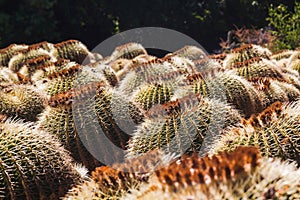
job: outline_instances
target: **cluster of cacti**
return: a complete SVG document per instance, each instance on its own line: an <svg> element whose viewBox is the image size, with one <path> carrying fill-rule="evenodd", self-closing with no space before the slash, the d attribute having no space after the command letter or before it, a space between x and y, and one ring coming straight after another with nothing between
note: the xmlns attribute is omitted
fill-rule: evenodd
<svg viewBox="0 0 300 200"><path fill-rule="evenodd" d="M300 114L300 106L299 102L283 105L279 102L276 102L256 116L252 116L249 120L244 120L242 124L238 127L233 127L225 131L220 137L215 144L211 145L211 152L217 153L216 152L225 150L230 151L242 145L249 145L258 147L264 156L271 157L279 157L285 160L290 160L294 161L300 165L300 120L299 122Z"/></svg>
<svg viewBox="0 0 300 200"><path fill-rule="evenodd" d="M157 151L152 151L147 154L136 159L127 160L123 163L116 163L111 166L104 166L96 168L92 173L90 179L72 188L65 197L64 199L74 200L77 199L92 199L96 200L105 199L118 199L129 191L129 189L138 188L141 183L147 182L150 175L157 169L159 169L167 165L173 157L168 156L164 156L161 152Z"/></svg>
<svg viewBox="0 0 300 200"><path fill-rule="evenodd" d="M257 149L253 147L241 147L232 152L220 152L218 155L201 157L194 155L190 157L184 157L176 162L172 163L167 167L157 170L149 179L148 183L143 183L137 188L132 188L128 194L124 195L121 199L135 199L148 200L157 198L162 199L202 199L206 200L213 199L300 199L300 170L293 164L288 164L276 159L272 160L262 157Z"/></svg>
<svg viewBox="0 0 300 200"><path fill-rule="evenodd" d="M63 172L54 167L56 173L64 173L58 183L66 186L54 185L50 182L56 178L55 173L45 171L47 182L39 185L37 181L27 184L26 180L33 180L36 176L31 167L28 172L34 177L24 177L18 173L22 171L25 164L32 163L29 158L15 166L21 166L19 172L11 174L16 177L15 183L10 185L5 182L3 186L8 193L2 194L13 200L17 195L14 189L29 198L33 190L37 191L40 199L50 197L57 198L65 193L69 186L81 180L74 168L70 157L87 168L91 174L91 178L69 191L66 199L103 199L132 198L149 199L159 194L163 198L177 199L201 197L205 199L215 198L299 198L299 181L294 181L299 175L299 170L292 169L292 164L284 164L277 160L268 162L265 157L275 157L300 163L299 110L300 81L299 76L300 63L299 50L274 53L265 48L251 44L245 45L222 54L208 56L205 51L195 46L186 46L161 58L149 55L144 47L137 43L128 43L115 48L111 55L103 58L99 53L89 51L80 41L70 40L55 44L45 42L29 45L12 45L0 51L0 120L15 118L34 122L34 129L23 123L18 124L18 135L28 142L16 150L22 153L31 150L38 140L48 146L48 139L55 143L57 150L48 155L38 154L45 159L41 164L51 164L61 153L65 154L55 163L69 172ZM139 173L140 167L154 166L161 157L179 157L186 155L179 161L155 172ZM196 156L187 157L194 153L204 155L208 153L217 154L212 157L200 158ZM281 177L286 171L278 172L278 166L295 175ZM158 150L160 154L147 159L147 153ZM258 147L263 157L255 149L239 147L244 145ZM7 182L7 173L3 172L0 177ZM42 134L34 139L29 132ZM231 151L238 148L234 153L218 153L222 151ZM258 186L251 182L249 177L253 177ZM46 132L52 135L41 139ZM14 145L6 143L8 147L14 149ZM49 193L44 187L53 189ZM64 183L64 175L69 179ZM277 173L272 177L269 172ZM14 184L23 187L15 188ZM27 140L23 134L28 134ZM64 146L58 148L58 143Z"/></svg>

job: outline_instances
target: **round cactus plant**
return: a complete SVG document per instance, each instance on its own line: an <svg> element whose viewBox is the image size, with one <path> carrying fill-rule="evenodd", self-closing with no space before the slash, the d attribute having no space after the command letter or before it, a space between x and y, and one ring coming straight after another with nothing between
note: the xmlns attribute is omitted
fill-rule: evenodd
<svg viewBox="0 0 300 200"><path fill-rule="evenodd" d="M300 136L299 129L300 125L299 120L299 103L295 103L283 105L277 101L257 116L253 116L248 120L244 121L244 124L240 127L234 127L226 131L215 144L212 145L212 152L216 152L224 150L232 150L241 145L250 145L258 147L261 151L262 155L270 157L279 157L286 160L292 160L300 164L299 150L300 146Z"/></svg>
<svg viewBox="0 0 300 200"><path fill-rule="evenodd" d="M144 122L138 126L131 139L128 146L127 155L129 157L135 157L155 149L161 149L168 153L176 153L177 156L187 152L200 152L202 153L206 151L206 145L210 144L222 128L239 122L240 118L240 114L236 110L229 106L216 100L212 100L200 97L199 95L188 95L188 96L156 106L151 109L148 112Z"/></svg>
<svg viewBox="0 0 300 200"><path fill-rule="evenodd" d="M28 48L28 47L29 46L25 45L12 44L7 47L0 50L0 66L7 67L8 67L8 64L11 58L15 55L20 51L24 50Z"/></svg>
<svg viewBox="0 0 300 200"><path fill-rule="evenodd" d="M142 182L146 182L149 176L154 170L164 166L168 163L170 158L164 156L158 151L154 151L144 156L131 160L127 160L122 163L117 163L111 166L104 166L96 168L92 173L91 179L72 188L65 197L64 200L87 199L93 199L97 200L104 199L118 199L122 196L127 193L130 188L137 188Z"/></svg>
<svg viewBox="0 0 300 200"><path fill-rule="evenodd" d="M83 178L77 170L71 158L68 153L57 140L57 139L46 132L39 130L31 123L24 123L17 121L8 120L4 122L0 122L0 144L1 148L0 165L0 198L7 199L57 199L65 194L72 185L77 184L81 181L83 181Z"/></svg>
<svg viewBox="0 0 300 200"><path fill-rule="evenodd" d="M189 77L190 83L189 83L192 87L193 92L202 94L202 96L224 100L233 105L238 109L242 111L243 114L247 117L254 113L260 112L264 108L264 104L263 99L260 94L248 81L243 78L238 76L233 73L229 72L225 72L223 73L219 73L209 78L204 79L200 78L196 78L197 74L193 75ZM224 92L224 97L222 96Z"/></svg>
<svg viewBox="0 0 300 200"><path fill-rule="evenodd" d="M45 97L33 87L30 85L19 85L14 84L10 85L2 86L0 93L0 113L13 117L18 117L24 119L28 121L35 121L38 114L42 112L45 106Z"/></svg>
<svg viewBox="0 0 300 200"><path fill-rule="evenodd" d="M242 46L234 49L233 48L230 54L228 54L224 60L223 65L224 68L229 69L233 67L237 64L235 63L240 63L244 62L248 60L256 57L269 59L269 58L272 54L269 50L258 45L250 44L246 44Z"/></svg>
<svg viewBox="0 0 300 200"><path fill-rule="evenodd" d="M53 53L56 58L66 59L77 62L78 64L82 64L83 62L87 57L90 53L86 46L82 43L80 41L74 40L68 40L63 42L55 44L54 47L57 50L55 51L57 52Z"/></svg>
<svg viewBox="0 0 300 200"><path fill-rule="evenodd" d="M144 55L145 53L147 56L147 52L145 49L141 44L137 43L129 43L116 47L112 54L110 58L111 61L119 59L132 59L140 55Z"/></svg>
<svg viewBox="0 0 300 200"><path fill-rule="evenodd" d="M203 200L215 199L296 199L300 197L299 181L300 175L300 170L296 168L294 164L288 164L277 159L272 160L262 157L257 149L252 147L240 147L231 153L223 152L213 156L200 157L196 155L189 157L185 157L175 162L164 168L157 170L147 183L142 183L138 189L134 188L120 199L133 199L150 200L158 197L165 200L172 199L205 199Z"/></svg>

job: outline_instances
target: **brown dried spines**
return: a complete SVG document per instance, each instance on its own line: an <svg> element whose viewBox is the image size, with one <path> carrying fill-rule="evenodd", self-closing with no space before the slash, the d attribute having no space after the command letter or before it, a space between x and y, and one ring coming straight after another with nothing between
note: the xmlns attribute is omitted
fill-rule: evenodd
<svg viewBox="0 0 300 200"><path fill-rule="evenodd" d="M155 174L162 187L162 190L171 191L175 192L194 185L209 185L214 182L216 183L225 182L229 182L237 180L242 180L244 176L254 170L259 164L260 154L258 149L254 147L239 147L233 152L220 152L219 154L211 156L199 157L199 155L195 154L191 156L186 156L164 168L155 171Z"/></svg>
<svg viewBox="0 0 300 200"><path fill-rule="evenodd" d="M162 154L158 151L154 151L146 155L132 160L127 160L123 163L117 163L111 166L104 166L96 168L92 173L91 179L86 181L82 184L80 184L71 189L64 199L89 199L91 198L96 200L105 199L119 199L123 195L127 193L130 188L138 188L141 182L146 182L148 179L150 174L156 169L163 166L165 164L162 158Z"/></svg>
<svg viewBox="0 0 300 200"><path fill-rule="evenodd" d="M299 144L300 136L299 129L300 125L299 120L299 102L297 103L286 104L283 106L277 102L257 116L254 116L248 120L243 120L241 126L237 127L233 127L225 131L225 132L212 146L212 152L216 152L226 150L232 150L241 145L249 145L258 147L263 155L269 157L278 157L285 160L294 161L299 165L300 161L300 142Z"/></svg>

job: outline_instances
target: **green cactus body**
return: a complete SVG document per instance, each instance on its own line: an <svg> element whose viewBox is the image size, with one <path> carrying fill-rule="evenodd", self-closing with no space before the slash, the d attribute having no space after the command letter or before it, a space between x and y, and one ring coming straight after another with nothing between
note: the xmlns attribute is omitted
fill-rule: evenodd
<svg viewBox="0 0 300 200"><path fill-rule="evenodd" d="M249 80L256 78L262 78L267 77L279 80L283 80L283 76L282 71L281 69L271 62L267 60L258 58L254 58L243 63L239 63L239 66L236 67L237 74Z"/></svg>
<svg viewBox="0 0 300 200"><path fill-rule="evenodd" d="M282 106L281 103L274 103L259 115L251 118L247 121L244 122L242 127L234 127L225 132L220 138L212 147L212 152L216 152L226 150L232 150L241 145L249 145L258 147L264 156L271 157L278 157L285 160L295 161L300 165L300 136L299 129L300 131L299 114L299 103L295 103Z"/></svg>
<svg viewBox="0 0 300 200"><path fill-rule="evenodd" d="M9 85L3 86L3 87L0 92L0 113L13 117L18 117L26 120L27 121L34 121L36 120L36 116L43 111L45 104L44 106L45 97L33 87L29 85L16 85L12 84L14 85Z"/></svg>
<svg viewBox="0 0 300 200"><path fill-rule="evenodd" d="M162 75L177 71L172 66L168 65L166 65L164 61L159 59L155 59L157 60L150 61L142 64L138 64L135 66L131 68L131 69L120 82L118 86L117 85L118 90L123 92L125 94L131 95L133 91L144 83L148 80L154 77L158 77Z"/></svg>
<svg viewBox="0 0 300 200"><path fill-rule="evenodd" d="M192 89L193 87L193 92L198 93L205 97L215 98L219 99L224 100L233 105L238 109L242 111L246 117L249 117L251 114L260 112L264 107L264 99L260 95L260 94L247 80L232 73L228 72L223 72L225 73L220 73L212 77L205 79L201 79L193 81L195 83L191 83ZM226 95L223 98L222 94Z"/></svg>
<svg viewBox="0 0 300 200"><path fill-rule="evenodd" d="M136 102L145 110L147 111L152 108L151 107L156 105L158 104L162 104L168 102L174 93L174 92L171 87L167 87L169 86L165 84L149 84L142 86L142 88L138 89L138 92L132 96L134 96L134 102Z"/></svg>
<svg viewBox="0 0 300 200"><path fill-rule="evenodd" d="M230 68L235 67L236 63L240 63L244 62L248 60L256 57L269 59L270 55L271 57L271 52L267 49L259 46L259 45L250 44L246 44L238 48L233 49L230 54L228 54L224 60L223 65L223 67L227 69L232 69Z"/></svg>
<svg viewBox="0 0 300 200"><path fill-rule="evenodd" d="M82 43L80 41L74 40L69 40L59 43L55 44L54 47L56 49L56 53L53 55L57 58L66 59L77 62L78 64L82 64L83 62L90 53L86 46Z"/></svg>
<svg viewBox="0 0 300 200"><path fill-rule="evenodd" d="M148 116L143 123L139 125L129 143L127 153L127 157L134 157L155 149L158 148L168 152L179 154L187 152L196 152L205 151L206 144L209 144L222 128L236 123L240 120L240 116L238 112L229 106L216 100L203 99L197 95L190 95L183 98L173 101L168 102L162 105L158 105L152 108L147 114Z"/></svg>
<svg viewBox="0 0 300 200"><path fill-rule="evenodd" d="M183 158L175 162L164 168L157 170L147 183L142 183L138 189L134 188L120 199L130 200L133 199L145 200L149 200L157 198L165 200L174 199L201 199L205 200L216 199L224 199L228 200L233 199L298 199L300 196L299 182L300 174L300 170L296 168L294 164L288 164L277 159L272 159L262 158L257 150L252 147L241 147L230 153L226 152L222 152L217 155L201 157L197 155Z"/></svg>
<svg viewBox="0 0 300 200"><path fill-rule="evenodd" d="M192 46L188 45L176 51L165 56L166 57L172 57L176 56L186 58L193 61L196 60L203 59L208 54L201 49L195 46Z"/></svg>
<svg viewBox="0 0 300 200"><path fill-rule="evenodd" d="M7 120L6 122L0 122L0 147L1 151L0 160L0 198L7 199L59 199L59 197L63 196L72 185L77 184L83 180L79 173L76 169L71 158L68 153L57 140L57 139L49 134L34 127L32 123L23 123L15 121L11 121Z"/></svg>
<svg viewBox="0 0 300 200"><path fill-rule="evenodd" d="M58 136L67 149L70 150L74 158L78 161L83 163L89 170L93 170L97 166L101 164L112 163L113 160L117 160L122 157L121 150L114 155L114 150L110 145L110 143L119 148L125 149L129 136L123 130L127 131L126 127L132 125L132 129L140 119L141 113L128 103L126 104L124 97L117 94L103 82L95 82L67 92L58 94L51 97L48 108L40 115L38 123L40 127ZM100 156L101 160L98 159Z"/></svg>
<svg viewBox="0 0 300 200"><path fill-rule="evenodd" d="M102 164L92 156L87 150L82 143L78 135L74 122L72 110L72 106L67 103L63 104L63 103L53 106L48 106L43 113L39 115L38 128L45 130L52 134L57 136L60 140L64 147L71 152L71 156L78 162L84 164L89 170L93 170L96 167Z"/></svg>
<svg viewBox="0 0 300 200"><path fill-rule="evenodd" d="M25 50L29 47L27 45L23 45L11 44L11 45L5 48L0 50L0 66L7 67L8 67L8 64L11 58L19 52L20 51Z"/></svg>
<svg viewBox="0 0 300 200"><path fill-rule="evenodd" d="M115 49L111 55L111 56L110 60L113 61L119 59L132 59L140 55L147 55L147 51L146 50L141 44L137 43L129 43L122 45L115 48Z"/></svg>
<svg viewBox="0 0 300 200"><path fill-rule="evenodd" d="M66 200L85 199L93 199L97 200L108 199L119 199L123 195L127 193L130 188L137 188L142 182L146 182L150 174L156 169L163 166L165 162L163 157L160 152L155 151L143 156L135 159L127 160L123 163L117 163L111 166L104 166L96 168L92 173L91 179L84 182L71 189L64 199Z"/></svg>

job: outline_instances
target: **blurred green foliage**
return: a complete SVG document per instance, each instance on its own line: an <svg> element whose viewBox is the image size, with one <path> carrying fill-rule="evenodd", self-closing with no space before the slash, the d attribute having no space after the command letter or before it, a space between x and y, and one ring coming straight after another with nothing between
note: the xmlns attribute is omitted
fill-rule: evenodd
<svg viewBox="0 0 300 200"><path fill-rule="evenodd" d="M278 5L277 7L271 6L269 10L269 16L266 20L270 23L269 24L273 29L272 34L277 37L277 39L274 43L274 48L275 50L286 49L293 49L299 46L300 46L300 2L295 2L294 8L293 11L289 10L288 6L287 6L283 4Z"/></svg>
<svg viewBox="0 0 300 200"><path fill-rule="evenodd" d="M84 0L42 0L0 0L0 47L4 47L12 43L32 43L44 40L51 42L56 42L68 39L79 39L91 49L104 40L113 34L133 28L148 26L156 26L174 29L188 35L196 40L201 44L209 51L220 48L219 43L221 38L226 37L227 32L236 27L262 27L267 26L268 9L270 4L277 6L285 1L266 0L262 1L244 0L211 0L207 1L203 0L138 0ZM288 6L294 5L292 1Z"/></svg>

